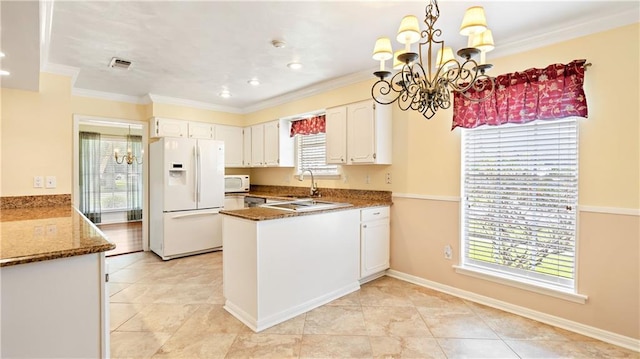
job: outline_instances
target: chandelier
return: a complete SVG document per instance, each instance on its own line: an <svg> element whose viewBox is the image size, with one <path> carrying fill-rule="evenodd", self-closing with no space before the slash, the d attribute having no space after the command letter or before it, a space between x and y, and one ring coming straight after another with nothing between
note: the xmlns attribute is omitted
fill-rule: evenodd
<svg viewBox="0 0 640 359"><path fill-rule="evenodd" d="M442 35L442 30L434 27L440 15L437 0L430 0L425 9L426 14L424 22L428 28L420 32L417 18L411 15L403 17L398 31L397 40L405 46L404 50L393 53L389 38L383 37L377 39L372 59L380 61L380 70L373 73L379 80L372 86L372 97L378 103L387 105L397 101L401 110L406 111L410 109L420 112L427 119L431 119L439 109L448 109L451 105L451 91L457 92L472 102L482 102L489 98L494 90L494 80L484 72L493 66L485 63L485 53L495 49L491 31L487 27L483 8L479 6L472 7L466 10L460 30L460 34L468 37L467 47L459 50L456 54L462 58L462 63L455 59L451 47L446 47L443 40L438 40ZM385 61L394 57L393 70L400 70L387 80L392 73L385 69ZM411 52L411 44L418 42L421 38L425 40L418 43L418 53ZM476 93L482 93L481 98L477 95L473 98L466 92L471 89ZM437 50L436 61L432 63L432 51ZM423 64L423 51L426 51L427 64ZM480 63L472 58L480 53Z"/></svg>
<svg viewBox="0 0 640 359"><path fill-rule="evenodd" d="M131 126L129 126L129 133L126 138L127 138L127 154L125 155L119 156L119 149L114 149L114 157L117 164L121 164L126 161L127 165L132 165L134 162L140 165L143 163L141 158L136 157L133 153L132 149L131 136ZM141 150L141 157L142 155L144 150Z"/></svg>

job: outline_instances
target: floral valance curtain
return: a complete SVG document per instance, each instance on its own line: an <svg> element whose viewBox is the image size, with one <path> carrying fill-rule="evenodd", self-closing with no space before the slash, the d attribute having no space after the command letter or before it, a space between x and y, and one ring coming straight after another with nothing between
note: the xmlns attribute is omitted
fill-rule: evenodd
<svg viewBox="0 0 640 359"><path fill-rule="evenodd" d="M583 88L585 70L584 65L586 60L575 60L568 64L554 64L542 69L533 68L524 71L501 75L495 78L495 91L488 100L479 103L470 101L461 94L454 92L454 111L452 129L457 127L474 128L483 125L499 125L507 123L525 123L536 120L560 119L572 116L587 117L588 113L586 99ZM484 98L488 90L482 91L469 90L466 95L472 98Z"/></svg>
<svg viewBox="0 0 640 359"><path fill-rule="evenodd" d="M325 133L326 124L325 119L325 114L316 116L292 122L290 133L290 137L294 137L296 135L308 135L321 133Z"/></svg>

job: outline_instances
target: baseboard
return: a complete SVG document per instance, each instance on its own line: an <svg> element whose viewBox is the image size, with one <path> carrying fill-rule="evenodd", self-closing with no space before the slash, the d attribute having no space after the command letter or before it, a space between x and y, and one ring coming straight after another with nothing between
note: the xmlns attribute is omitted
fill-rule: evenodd
<svg viewBox="0 0 640 359"><path fill-rule="evenodd" d="M359 282L356 281L336 290L298 305L294 307L271 315L265 318L259 319L255 318L228 300L227 299L223 308L255 332L259 332L281 323L323 305L360 289Z"/></svg>
<svg viewBox="0 0 640 359"><path fill-rule="evenodd" d="M408 274L391 269L386 271L386 275L398 279L424 287L432 289L464 299L505 311L547 324L574 332L631 350L640 352L640 340L632 338L583 324L523 307L453 287Z"/></svg>

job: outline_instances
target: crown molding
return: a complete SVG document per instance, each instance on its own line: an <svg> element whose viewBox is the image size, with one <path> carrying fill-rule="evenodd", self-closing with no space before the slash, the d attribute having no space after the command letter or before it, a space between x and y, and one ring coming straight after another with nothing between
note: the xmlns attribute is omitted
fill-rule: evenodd
<svg viewBox="0 0 640 359"><path fill-rule="evenodd" d="M241 109L233 107L227 106L223 106L210 103L192 100L171 97L154 94L150 93L146 95L152 102L173 105L182 106L200 109L208 110L231 113L235 113L240 114L244 113Z"/></svg>
<svg viewBox="0 0 640 359"><path fill-rule="evenodd" d="M325 81L297 90L263 101L247 107L241 112L245 114L254 112L279 105L298 100L320 93L332 90L364 81L374 79L372 74L376 70L366 70Z"/></svg>
<svg viewBox="0 0 640 359"><path fill-rule="evenodd" d="M502 43L496 46L495 51L491 52L491 56L495 58L508 56L546 46L593 34L636 23L640 21L638 14L632 11L622 11L610 14L604 14L595 19L591 19L578 23L572 23L567 26L539 33L523 39Z"/></svg>
<svg viewBox="0 0 640 359"><path fill-rule="evenodd" d="M59 75L66 76L71 78L71 85L72 89L74 88L80 69L76 67L46 62L41 68L41 72L44 72Z"/></svg>
<svg viewBox="0 0 640 359"><path fill-rule="evenodd" d="M134 96L115 93L92 90L73 87L72 90L72 95L75 96L92 98L120 102L130 103L140 105L144 105L150 103L144 96Z"/></svg>

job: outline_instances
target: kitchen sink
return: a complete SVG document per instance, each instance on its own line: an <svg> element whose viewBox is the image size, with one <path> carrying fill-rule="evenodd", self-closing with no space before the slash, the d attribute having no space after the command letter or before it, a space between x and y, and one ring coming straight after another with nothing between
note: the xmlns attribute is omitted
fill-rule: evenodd
<svg viewBox="0 0 640 359"><path fill-rule="evenodd" d="M261 205L260 207L269 208L287 211L299 212L303 212L323 210L338 208L349 207L353 205L349 203L333 202L311 199L301 199L297 200L289 201L270 203Z"/></svg>

